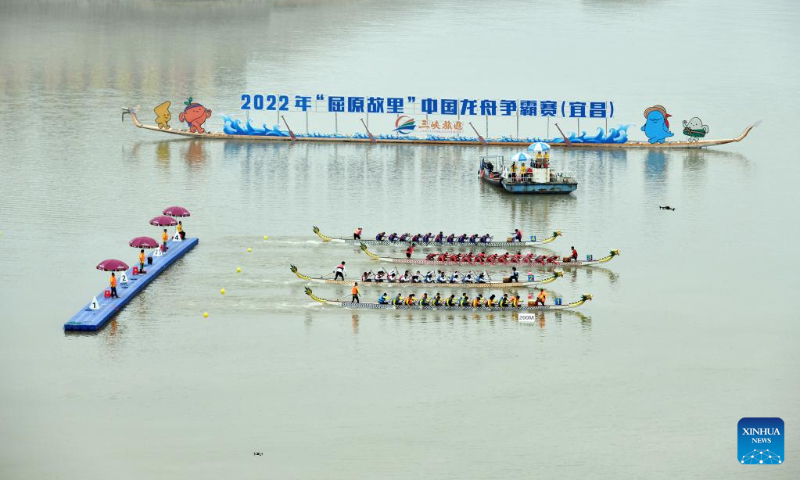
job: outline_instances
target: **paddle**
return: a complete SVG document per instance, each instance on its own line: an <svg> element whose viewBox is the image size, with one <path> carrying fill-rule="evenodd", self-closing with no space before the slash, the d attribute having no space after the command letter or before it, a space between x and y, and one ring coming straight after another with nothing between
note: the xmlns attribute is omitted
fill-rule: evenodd
<svg viewBox="0 0 800 480"><path fill-rule="evenodd" d="M473 130L476 134L480 143L484 144L482 145L487 145L488 143L485 139L485 138L480 135L477 130L471 122L469 122L469 124L472 128Z"/></svg>
<svg viewBox="0 0 800 480"><path fill-rule="evenodd" d="M360 118L361 122L365 129L369 137L371 143L376 143L376 140L369 130L366 124L363 119L364 118Z"/></svg>
<svg viewBox="0 0 800 480"><path fill-rule="evenodd" d="M281 115L281 119L282 119L289 132L291 140L294 141L298 140L297 139L291 128L290 128L283 115Z"/></svg>
<svg viewBox="0 0 800 480"><path fill-rule="evenodd" d="M557 123L554 123L557 128L561 134L567 146L571 146L572 144L568 137L562 131Z"/></svg>

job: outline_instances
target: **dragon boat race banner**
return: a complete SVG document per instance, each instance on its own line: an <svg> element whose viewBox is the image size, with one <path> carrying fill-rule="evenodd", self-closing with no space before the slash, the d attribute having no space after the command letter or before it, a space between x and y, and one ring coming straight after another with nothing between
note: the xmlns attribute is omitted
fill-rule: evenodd
<svg viewBox="0 0 800 480"><path fill-rule="evenodd" d="M599 129L595 140L606 143L627 140L626 126L608 130L608 120L614 117L614 102L606 99L564 99L542 98L506 99L400 96L353 96L320 94L306 95L275 93L243 93L240 98L240 110L246 118L243 122L224 115L225 133L244 135L278 134L287 129L310 136L329 137L343 136L409 139L474 139L482 137L556 141L561 135L554 125L557 119L567 119L572 122L563 128L581 132L580 121ZM265 120L263 128L253 127ZM267 127L269 122L274 122L274 128Z"/></svg>

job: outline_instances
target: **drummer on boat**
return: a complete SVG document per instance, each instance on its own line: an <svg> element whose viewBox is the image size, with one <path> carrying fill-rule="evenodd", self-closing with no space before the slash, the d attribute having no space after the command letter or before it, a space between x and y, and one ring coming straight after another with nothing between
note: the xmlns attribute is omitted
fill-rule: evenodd
<svg viewBox="0 0 800 480"><path fill-rule="evenodd" d="M540 291L535 302L534 302L533 306L544 306L546 301L547 295L544 289L540 289Z"/></svg>
<svg viewBox="0 0 800 480"><path fill-rule="evenodd" d="M510 276L509 277L509 283L515 283L519 282L519 273L516 268L517 267L512 267L512 271Z"/></svg>
<svg viewBox="0 0 800 480"><path fill-rule="evenodd" d="M413 242L406 250L405 252L407 260L408 259L410 259L413 253L415 245Z"/></svg>
<svg viewBox="0 0 800 480"><path fill-rule="evenodd" d="M578 253L573 245L572 247L571 245L571 251L570 255L563 258L563 262L573 262L577 260L578 258Z"/></svg>
<svg viewBox="0 0 800 480"><path fill-rule="evenodd" d="M363 229L360 227L358 227L358 228L354 230L353 237L354 240L360 240Z"/></svg>

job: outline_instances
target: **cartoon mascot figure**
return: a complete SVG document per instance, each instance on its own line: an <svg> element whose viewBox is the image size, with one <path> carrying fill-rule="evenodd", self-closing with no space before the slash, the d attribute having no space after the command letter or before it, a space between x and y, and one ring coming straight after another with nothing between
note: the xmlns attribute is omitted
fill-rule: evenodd
<svg viewBox="0 0 800 480"><path fill-rule="evenodd" d="M183 102L186 106L184 111L179 114L179 120L182 122L186 122L190 128L190 132L195 133L206 133L202 126L205 121L211 116L212 111L207 109L199 103L194 103L192 97L189 97L188 101Z"/></svg>

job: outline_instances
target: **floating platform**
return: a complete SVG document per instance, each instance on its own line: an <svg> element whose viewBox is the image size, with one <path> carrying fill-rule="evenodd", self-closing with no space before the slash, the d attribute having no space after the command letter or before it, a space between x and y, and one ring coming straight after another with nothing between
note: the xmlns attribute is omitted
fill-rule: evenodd
<svg viewBox="0 0 800 480"><path fill-rule="evenodd" d="M103 327L110 319L126 305L159 275L198 244L199 238L187 238L182 241L168 241L168 252L161 256L154 256L152 265L145 265L146 274L132 275L132 268L125 272L129 280L127 286L118 282L117 291L119 298L104 298L104 290L96 296L100 308L94 310L90 309L91 300L71 319L64 324L64 331L96 331Z"/></svg>

